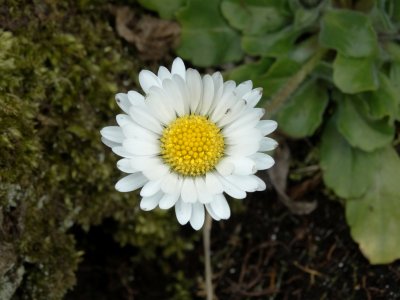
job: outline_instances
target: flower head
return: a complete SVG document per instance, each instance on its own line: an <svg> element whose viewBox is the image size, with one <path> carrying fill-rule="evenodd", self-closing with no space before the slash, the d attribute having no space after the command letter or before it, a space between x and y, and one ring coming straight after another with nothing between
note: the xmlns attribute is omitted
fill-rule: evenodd
<svg viewBox="0 0 400 300"><path fill-rule="evenodd" d="M187 69L180 58L175 58L171 71L164 67L160 67L157 75L147 70L140 71L139 80L145 96L135 91L130 91L126 94L120 93L116 95L116 101L125 114L116 115L118 126L109 126L101 130L102 140L115 153L123 158L116 165L122 171L129 174L117 182L116 189L121 192L129 192L140 188L141 201L139 206L144 210L151 210L157 207L164 209L175 207L176 216L180 224L190 223L193 228L197 230L203 226L206 210L215 221L230 218L230 207L223 193L240 200L246 197L246 192L262 191L266 188L265 183L254 174L258 171L270 168L275 163L271 156L262 152L273 150L277 145L276 141L266 136L277 128L277 122L270 120L260 120L264 113L263 109L255 107L262 95L262 88L253 88L251 80L237 85L232 81L224 82L219 72L201 77L197 70Z"/></svg>

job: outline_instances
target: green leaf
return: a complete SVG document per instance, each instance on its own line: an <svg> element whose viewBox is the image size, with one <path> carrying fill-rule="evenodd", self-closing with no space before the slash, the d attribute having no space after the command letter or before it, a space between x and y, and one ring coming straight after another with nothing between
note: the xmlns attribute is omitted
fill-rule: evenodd
<svg viewBox="0 0 400 300"><path fill-rule="evenodd" d="M376 90L379 84L376 66L374 60L370 58L352 58L346 57L338 53L333 64L333 80L335 84L342 92L352 94L358 93L360 92Z"/></svg>
<svg viewBox="0 0 400 300"><path fill-rule="evenodd" d="M139 4L148 9L157 12L160 16L161 18L168 19L173 19L177 10L182 7L183 7L187 0L138 0Z"/></svg>
<svg viewBox="0 0 400 300"><path fill-rule="evenodd" d="M390 69L389 78L393 87L396 91L397 97L397 101L400 102L400 62L392 62ZM395 116L396 120L400 120L400 103L397 108L397 115Z"/></svg>
<svg viewBox="0 0 400 300"><path fill-rule="evenodd" d="M396 32L396 26L393 24L391 19L389 15L383 2L387 2L385 1L379 1L377 2L382 2L376 4L371 11L369 15L370 19L374 26L377 32L393 33L394 35Z"/></svg>
<svg viewBox="0 0 400 300"><path fill-rule="evenodd" d="M391 83L396 90L399 95L400 93L400 62L392 62L390 69L389 76Z"/></svg>
<svg viewBox="0 0 400 300"><path fill-rule="evenodd" d="M352 147L340 134L337 130L335 120L331 119L328 123L323 133L320 151L320 163L323 174L323 179L327 187L331 188L339 197L346 198L354 198L363 196L371 183L374 170L373 162L376 158L376 154L363 151Z"/></svg>
<svg viewBox="0 0 400 300"><path fill-rule="evenodd" d="M320 10L318 9L306 9L300 8L295 11L294 24L294 28L296 29L300 29L308 27L312 25L318 19Z"/></svg>
<svg viewBox="0 0 400 300"><path fill-rule="evenodd" d="M400 2L398 1L394 1L392 2L393 8L392 13L391 15L394 21L398 23L400 23Z"/></svg>
<svg viewBox="0 0 400 300"><path fill-rule="evenodd" d="M226 78L230 80L233 80L237 82L242 82L248 80L254 80L267 71L272 64L273 63L273 59L269 58L263 58L258 61L246 64L244 64L238 67L231 70L226 74Z"/></svg>
<svg viewBox="0 0 400 300"><path fill-rule="evenodd" d="M288 26L280 31L273 33L265 34L261 36L243 36L242 41L242 46L245 52L251 55L276 56L274 57L283 56L290 51L293 47L298 35L300 34L299 31L295 31L292 26Z"/></svg>
<svg viewBox="0 0 400 300"><path fill-rule="evenodd" d="M243 55L240 44L240 35L229 26L221 15L219 9L220 1L216 0L209 1L199 0L191 0L186 7L180 10L177 14L177 18L182 27L181 37L181 41L177 51L178 55L185 59L191 60L193 64L203 67L217 65L229 62L237 61L241 59Z"/></svg>
<svg viewBox="0 0 400 300"><path fill-rule="evenodd" d="M371 92L366 93L363 97L367 104L368 110L368 114L371 118L376 119L381 119L384 117L389 117L389 123L392 124L399 112L400 104L400 100L398 96L398 92L389 79L385 74L381 73L379 75L380 85L377 91Z"/></svg>
<svg viewBox="0 0 400 300"><path fill-rule="evenodd" d="M325 80L325 81L332 82L333 72L332 64L329 63L324 61L320 61L316 66L312 72L312 75Z"/></svg>
<svg viewBox="0 0 400 300"><path fill-rule="evenodd" d="M351 229L351 235L359 244L360 249L372 264L383 264L392 262L400 257L400 170L400 160L395 150L391 146L380 150L375 160L370 162L372 168L374 169L372 182L368 190L361 198L346 201L346 215L347 221Z"/></svg>
<svg viewBox="0 0 400 300"><path fill-rule="evenodd" d="M372 151L388 145L392 141L395 131L393 126L389 125L387 121L383 120L372 120L368 118L362 108L365 107L365 103L363 103L363 99L356 97L344 96L339 103L337 124L340 132L353 147L359 148L365 151Z"/></svg>
<svg viewBox="0 0 400 300"><path fill-rule="evenodd" d="M269 98L282 88L287 82L290 77L300 69L301 65L295 61L285 58L281 58L276 61L271 67L264 75L260 76L254 80L254 85L257 86L263 87L264 91L263 96L265 98Z"/></svg>
<svg viewBox="0 0 400 300"><path fill-rule="evenodd" d="M299 88L289 101L280 111L277 116L277 120L281 130L293 137L300 138L312 135L321 123L323 114L328 103L328 97L326 88L320 85L314 80L309 80Z"/></svg>
<svg viewBox="0 0 400 300"><path fill-rule="evenodd" d="M326 12L322 19L320 35L320 42L324 47L336 49L342 55L353 57L365 57L373 55L377 50L377 36L367 15L355 11L347 10L331 10Z"/></svg>
<svg viewBox="0 0 400 300"><path fill-rule="evenodd" d="M225 0L222 2L221 9L222 13L231 26L241 31L247 35L261 35L269 32L273 32L278 30L285 26L289 21L287 13L284 9L283 1L279 0Z"/></svg>

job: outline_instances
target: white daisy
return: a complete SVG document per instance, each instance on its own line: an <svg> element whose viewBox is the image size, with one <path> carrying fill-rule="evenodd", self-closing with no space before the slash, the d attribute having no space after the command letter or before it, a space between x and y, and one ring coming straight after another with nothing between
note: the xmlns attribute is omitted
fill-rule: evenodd
<svg viewBox="0 0 400 300"><path fill-rule="evenodd" d="M145 96L135 91L130 91L126 94L120 93L116 95L116 101L125 114L119 114L116 118L118 126L105 127L101 130L102 140L115 153L123 158L116 165L122 171L129 174L118 181L115 187L119 192L130 192L140 188L141 201L139 206L146 211L156 208L167 209L174 207L177 219L181 225L189 222L196 231L203 226L206 210L214 220L229 219L231 212L224 193L234 198L241 199L246 198L246 192L262 191L266 188L265 183L254 174L258 171L270 168L274 163L273 158L262 152L273 150L277 145L276 141L266 136L277 128L277 122L270 120L260 120L264 113L263 109L255 107L262 95L262 88L252 88L252 81L247 81L237 85L232 81L223 82L223 78L219 72L201 77L197 70L187 69L180 58L175 58L171 71L164 67L160 67L157 75L147 70L140 71L139 80Z"/></svg>

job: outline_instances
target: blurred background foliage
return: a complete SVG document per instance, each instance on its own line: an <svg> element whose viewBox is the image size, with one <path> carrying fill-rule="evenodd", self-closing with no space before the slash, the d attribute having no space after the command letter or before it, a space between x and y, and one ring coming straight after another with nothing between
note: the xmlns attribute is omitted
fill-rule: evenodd
<svg viewBox="0 0 400 300"><path fill-rule="evenodd" d="M0 299L60 299L76 284L75 271L84 254L76 244L76 232L85 232L108 219L112 222L112 238L122 247L130 246L141 249L128 259L145 262L159 256L171 259L156 261L161 273L170 274L176 279L168 287L169 294L176 299L190 299L188 292L192 285L181 270L175 270L171 261L184 259L199 239L198 234L180 230L172 213L159 211L148 213L139 213L135 194L115 193L114 184L120 175L114 166L116 159L100 142L99 129L110 123L118 108L113 99L115 93L136 88L137 72L144 66L171 60L170 47L175 47L176 54L198 67L223 69L226 78L241 81L252 79L255 85L264 88L263 104L269 115L279 121L281 134L294 139L312 138L319 146L309 153L307 162L319 164L325 184L345 206L347 220L353 237L371 263L389 263L400 257L400 174L398 121L400 117L400 2L395 0L151 0L102 2L85 0L75 1L26 1L10 0L0 8L0 292ZM142 18L142 11L154 11L163 21L153 14ZM133 13L122 5L136 8Z"/></svg>

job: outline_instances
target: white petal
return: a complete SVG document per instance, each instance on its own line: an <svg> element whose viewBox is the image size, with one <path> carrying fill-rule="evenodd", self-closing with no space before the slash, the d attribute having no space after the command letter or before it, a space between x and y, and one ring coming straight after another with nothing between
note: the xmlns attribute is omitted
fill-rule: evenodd
<svg viewBox="0 0 400 300"><path fill-rule="evenodd" d="M231 213L229 205L226 200L224 196L221 194L219 194L214 196L214 200L210 203L210 205L213 211L219 218L223 219L227 219L230 217Z"/></svg>
<svg viewBox="0 0 400 300"><path fill-rule="evenodd" d="M224 158L215 166L215 167L218 172L222 175L227 176L225 175L229 175L233 173L234 167L233 163L228 160Z"/></svg>
<svg viewBox="0 0 400 300"><path fill-rule="evenodd" d="M160 147L157 140L153 141L134 139L125 139L123 142L123 147L129 152L136 155L142 155L147 156L152 155L156 155L160 153Z"/></svg>
<svg viewBox="0 0 400 300"><path fill-rule="evenodd" d="M263 136L267 135L274 131L277 127L277 122L272 120L260 120L256 127L260 130Z"/></svg>
<svg viewBox="0 0 400 300"><path fill-rule="evenodd" d="M116 116L116 120L118 124L120 127L124 126L128 124L132 124L133 122L134 121L130 118L131 117L125 114L119 114Z"/></svg>
<svg viewBox="0 0 400 300"><path fill-rule="evenodd" d="M175 111L178 116L182 116L185 115L185 106L184 99L182 99L182 95L175 81L169 79L165 79L162 83L163 88L169 102L173 107Z"/></svg>
<svg viewBox="0 0 400 300"><path fill-rule="evenodd" d="M242 98L244 95L250 91L251 91L253 84L251 80L248 80L238 85L235 90L235 93L238 98Z"/></svg>
<svg viewBox="0 0 400 300"><path fill-rule="evenodd" d="M233 93L235 87L235 83L233 81L229 81L224 84L224 88L222 96L219 99L215 100L216 105L214 111L212 112L210 117L212 121L216 123L217 122L229 111L229 108L233 106L237 100Z"/></svg>
<svg viewBox="0 0 400 300"><path fill-rule="evenodd" d="M117 168L123 172L128 173L134 173L139 171L139 170L133 167L132 164L131 159L127 158L122 158L124 159L120 159L117 163Z"/></svg>
<svg viewBox="0 0 400 300"><path fill-rule="evenodd" d="M219 102L222 96L224 89L224 84L222 76L220 72L216 72L211 75L211 76L213 80L214 88L214 94L213 99L211 105L209 109L209 112L212 112L215 108L216 106Z"/></svg>
<svg viewBox="0 0 400 300"><path fill-rule="evenodd" d="M247 130L243 131L246 132L250 133L246 135L235 136L232 136L232 135L225 138L225 143L227 148L231 147L240 146L247 146L251 144L255 144L259 147L262 138L260 134L259 135L259 131L255 130L257 134L251 134L251 130Z"/></svg>
<svg viewBox="0 0 400 300"><path fill-rule="evenodd" d="M157 74L161 81L165 79L171 79L171 74L167 68L163 66L161 66L158 71L158 74Z"/></svg>
<svg viewBox="0 0 400 300"><path fill-rule="evenodd" d="M198 199L201 203L208 203L212 201L213 197L213 195L208 189L205 182L205 178L198 176L199 177L195 177L194 180L195 186L197 191Z"/></svg>
<svg viewBox="0 0 400 300"><path fill-rule="evenodd" d="M130 112L129 111L130 116L136 123L145 128L158 134L162 134L163 128L158 120L151 115L147 109L140 107L131 107Z"/></svg>
<svg viewBox="0 0 400 300"><path fill-rule="evenodd" d="M161 179L157 180L152 180L147 182L142 188L140 192L140 195L143 197L148 197L152 196L160 191L161 181Z"/></svg>
<svg viewBox="0 0 400 300"><path fill-rule="evenodd" d="M153 165L150 165L146 167L147 168L143 170L143 174L150 180L157 180L165 176L170 170L170 169L159 160L158 162Z"/></svg>
<svg viewBox="0 0 400 300"><path fill-rule="evenodd" d="M224 177L220 176L219 177L219 178L223 186L225 192L232 197L238 199L244 199L246 196L246 192L230 182L225 179Z"/></svg>
<svg viewBox="0 0 400 300"><path fill-rule="evenodd" d="M178 190L179 186L178 185L179 181L178 176L174 173L168 173L164 178L162 183L161 184L161 188L163 191L164 192L168 194L180 194L180 190Z"/></svg>
<svg viewBox="0 0 400 300"><path fill-rule="evenodd" d="M201 105L199 105L200 111L199 109L199 114L203 115L207 115L211 107L214 96L214 85L213 80L211 76L207 74L203 78L203 88Z"/></svg>
<svg viewBox="0 0 400 300"><path fill-rule="evenodd" d="M157 207L163 194L162 192L159 192L149 197L143 197L140 203L140 208L143 210L147 211L152 210Z"/></svg>
<svg viewBox="0 0 400 300"><path fill-rule="evenodd" d="M258 128L252 128L245 127L241 128L238 128L230 133L230 134L225 136L228 143L231 144L235 144L235 143L239 144L243 144L243 142L239 142L244 140L245 139L251 139L256 138L260 140L263 137L260 132Z"/></svg>
<svg viewBox="0 0 400 300"><path fill-rule="evenodd" d="M246 100L248 106L251 107L255 107L261 98L262 96L263 89L261 88L256 88L249 92L245 95L243 97L244 100Z"/></svg>
<svg viewBox="0 0 400 300"><path fill-rule="evenodd" d="M252 192L256 191L258 186L258 181L254 178L257 176L239 175L232 175L225 177L225 179L230 182L238 188L247 192Z"/></svg>
<svg viewBox="0 0 400 300"><path fill-rule="evenodd" d="M162 84L161 83L158 77L153 73L147 70L142 70L139 74L139 82L142 88L145 93L148 93L149 89L153 86L159 86Z"/></svg>
<svg viewBox="0 0 400 300"><path fill-rule="evenodd" d="M198 71L193 69L188 69L186 75L186 81L188 89L190 100L189 104L191 112L195 112L199 105L200 105L202 96L202 80L200 75Z"/></svg>
<svg viewBox="0 0 400 300"><path fill-rule="evenodd" d="M107 126L109 127L104 127L100 132L103 137L113 142L120 143L124 140L124 136L122 130L119 126Z"/></svg>
<svg viewBox="0 0 400 300"><path fill-rule="evenodd" d="M206 174L206 186L208 191L212 194L219 194L223 192L223 188L222 184L219 179L214 173L210 172Z"/></svg>
<svg viewBox="0 0 400 300"><path fill-rule="evenodd" d="M197 194L195 185L193 179L189 177L185 178L184 177L183 181L181 193L181 198L183 202L187 202L192 203L196 202L197 198Z"/></svg>
<svg viewBox="0 0 400 300"><path fill-rule="evenodd" d="M145 128L144 128L137 124L132 122L132 123L123 126L122 129L123 133L126 138L133 139L137 139L150 141L155 142L159 137L157 134Z"/></svg>
<svg viewBox="0 0 400 300"><path fill-rule="evenodd" d="M255 162L251 159L246 157L231 157L232 161L234 165L234 174L239 175L245 175L254 174L257 170L255 166Z"/></svg>
<svg viewBox="0 0 400 300"><path fill-rule="evenodd" d="M161 199L159 203L159 207L162 209L169 209L173 206L175 205L179 198L180 194L164 194L164 195Z"/></svg>
<svg viewBox="0 0 400 300"><path fill-rule="evenodd" d="M156 156L139 156L135 155L131 157L131 163L133 167L141 171L148 169L149 167L152 168L157 165L161 163L159 158Z"/></svg>
<svg viewBox="0 0 400 300"><path fill-rule="evenodd" d="M173 75L176 74L180 76L184 81L186 77L186 69L184 63L181 58L177 57L173 62L171 70L171 72Z"/></svg>
<svg viewBox="0 0 400 300"><path fill-rule="evenodd" d="M175 207L175 211L178 222L182 225L186 224L190 219L192 211L192 203L187 203L182 201L182 199L179 199L176 204Z"/></svg>
<svg viewBox="0 0 400 300"><path fill-rule="evenodd" d="M118 93L117 95L116 93L115 99L118 105L124 112L128 113L130 108L131 104L128 98L128 95L124 93Z"/></svg>
<svg viewBox="0 0 400 300"><path fill-rule="evenodd" d="M147 179L142 173L138 172L124 177L117 182L115 186L116 190L120 192L128 192L133 191L141 187L148 181Z"/></svg>
<svg viewBox="0 0 400 300"><path fill-rule="evenodd" d="M144 104L144 96L139 93L136 91L129 91L128 94L128 98L131 104L135 106L143 106ZM129 110L126 112L129 113Z"/></svg>
<svg viewBox="0 0 400 300"><path fill-rule="evenodd" d="M222 132L225 136L229 136L232 132L234 132L239 129L246 130L244 129L256 127L255 126L261 121L259 121L265 112L265 110L260 108L256 108L252 109L248 112L242 115L237 119L225 127Z"/></svg>
<svg viewBox="0 0 400 300"><path fill-rule="evenodd" d="M198 230L202 227L204 223L205 215L204 205L197 202L198 203L194 203L192 207L192 212L190 220L190 225L194 228L192 229Z"/></svg>
<svg viewBox="0 0 400 300"><path fill-rule="evenodd" d="M122 146L122 144L111 141L103 137L101 137L101 141L107 146L111 148L119 146Z"/></svg>
<svg viewBox="0 0 400 300"><path fill-rule="evenodd" d="M150 93L147 98L146 105L148 106L150 113L154 116L156 116L159 121L165 125L168 125L171 121L175 119L175 113L173 109L166 100L159 97L158 93L154 93L153 94L151 90Z"/></svg>
<svg viewBox="0 0 400 300"><path fill-rule="evenodd" d="M190 105L189 103L191 99L189 97L189 92L186 83L181 77L177 75L173 75L173 80L178 88L179 92L181 96L182 101L184 108L185 115L190 113Z"/></svg>
<svg viewBox="0 0 400 300"><path fill-rule="evenodd" d="M264 191L266 189L266 185L264 181L258 177L254 175L253 175L257 181L258 183L257 189L255 190L260 191Z"/></svg>
<svg viewBox="0 0 400 300"><path fill-rule="evenodd" d="M135 155L126 151L126 149L122 146L115 146L117 147L113 147L112 150L114 153L122 157L128 158L132 158L136 156Z"/></svg>
<svg viewBox="0 0 400 300"><path fill-rule="evenodd" d="M198 200L200 203L205 204L210 203L213 199L214 195L213 195L209 193L204 192L204 193L199 194Z"/></svg>
<svg viewBox="0 0 400 300"><path fill-rule="evenodd" d="M270 138L266 137L265 137L261 139L260 143L260 147L258 151L270 151L275 149L278 145L278 143L274 140Z"/></svg>
<svg viewBox="0 0 400 300"><path fill-rule="evenodd" d="M270 156L266 154L262 153L256 153L251 156L251 158L255 161L256 167L259 170L263 170L271 168L274 164L275 163L274 159Z"/></svg>
<svg viewBox="0 0 400 300"><path fill-rule="evenodd" d="M225 114L217 123L218 126L221 127L225 126L229 124L235 120L242 114L245 107L246 102L244 100L240 99L230 108L228 110Z"/></svg>
<svg viewBox="0 0 400 300"><path fill-rule="evenodd" d="M226 150L226 154L230 156L248 156L253 154L257 152L260 144L259 139L255 138L256 139L247 140L246 143L241 144L237 145L230 145Z"/></svg>
<svg viewBox="0 0 400 300"><path fill-rule="evenodd" d="M219 221L222 219L216 215L211 206L210 203L206 204L205 206L208 213L214 220Z"/></svg>

